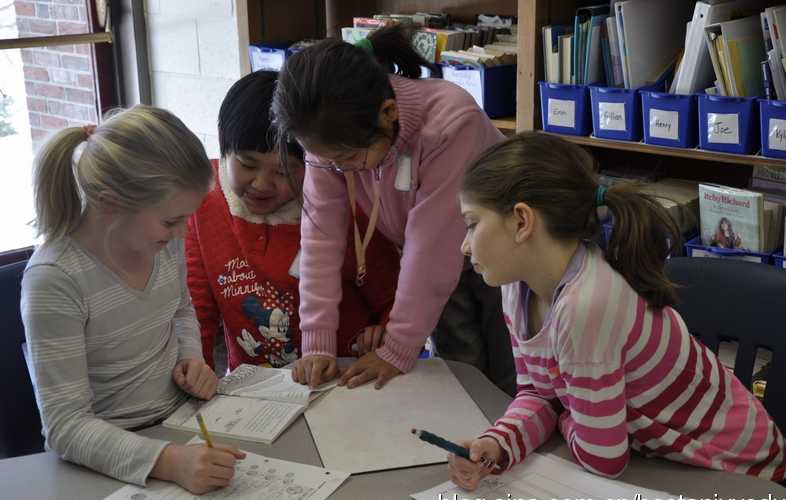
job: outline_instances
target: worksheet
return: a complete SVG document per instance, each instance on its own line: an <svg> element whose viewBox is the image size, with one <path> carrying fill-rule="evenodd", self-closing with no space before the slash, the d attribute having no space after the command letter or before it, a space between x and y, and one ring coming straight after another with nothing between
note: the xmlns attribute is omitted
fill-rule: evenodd
<svg viewBox="0 0 786 500"><path fill-rule="evenodd" d="M124 486L104 500L177 500L206 499L215 500L222 499L249 500L253 499L290 500L324 500L336 490L349 477L348 473L280 460L246 452L246 458L237 462L234 479L229 486L197 497L174 483L149 479L147 488L130 485ZM194 439L191 443L200 441Z"/></svg>
<svg viewBox="0 0 786 500"><path fill-rule="evenodd" d="M490 475L483 479L476 490L468 492L449 481L428 490L410 495L414 500L462 500L467 498L504 499L606 499L649 500L678 498L665 492L652 490L591 474L578 465L560 458L533 453L520 464L501 475Z"/></svg>

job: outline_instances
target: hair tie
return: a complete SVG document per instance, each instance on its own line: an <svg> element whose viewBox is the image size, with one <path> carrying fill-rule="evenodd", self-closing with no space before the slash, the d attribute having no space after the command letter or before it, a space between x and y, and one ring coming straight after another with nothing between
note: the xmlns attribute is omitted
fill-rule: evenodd
<svg viewBox="0 0 786 500"><path fill-rule="evenodd" d="M596 189L596 198L595 202L598 207L605 205L605 194L607 190L607 188L606 187L602 185L598 185Z"/></svg>
<svg viewBox="0 0 786 500"><path fill-rule="evenodd" d="M372 42L367 38L361 38L361 39L357 41L354 45L361 48L373 56L374 54L374 50Z"/></svg>
<svg viewBox="0 0 786 500"><path fill-rule="evenodd" d="M96 125L86 125L82 127L82 128L84 132L86 141L93 134L96 128Z"/></svg>

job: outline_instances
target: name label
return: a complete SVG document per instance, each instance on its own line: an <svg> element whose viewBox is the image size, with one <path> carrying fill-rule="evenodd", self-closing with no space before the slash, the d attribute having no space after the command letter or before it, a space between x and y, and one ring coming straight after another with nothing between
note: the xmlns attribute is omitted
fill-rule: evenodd
<svg viewBox="0 0 786 500"><path fill-rule="evenodd" d="M599 125L601 130L619 131L623 131L627 130L625 112L625 103L600 102L598 111L599 115Z"/></svg>
<svg viewBox="0 0 786 500"><path fill-rule="evenodd" d="M708 113L707 118L707 126L708 142L712 143L727 144L739 144L740 140L739 135L739 114L735 113L730 114Z"/></svg>
<svg viewBox="0 0 786 500"><path fill-rule="evenodd" d="M575 115L575 101L571 100L565 100L550 98L548 100L548 125L571 128L576 128Z"/></svg>
<svg viewBox="0 0 786 500"><path fill-rule="evenodd" d="M670 111L652 108L651 107L649 119L649 131L651 137L677 141L679 138L679 113L676 111Z"/></svg>
<svg viewBox="0 0 786 500"><path fill-rule="evenodd" d="M775 150L786 151L786 120L774 119L770 119L769 123L768 140L770 149Z"/></svg>

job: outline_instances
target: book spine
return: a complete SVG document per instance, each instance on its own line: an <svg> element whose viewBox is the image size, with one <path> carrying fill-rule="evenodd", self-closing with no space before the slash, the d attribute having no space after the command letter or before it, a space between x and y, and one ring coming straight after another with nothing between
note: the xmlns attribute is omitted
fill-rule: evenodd
<svg viewBox="0 0 786 500"><path fill-rule="evenodd" d="M765 60L760 62L762 73L762 82L765 98L768 100L772 99L773 90L771 70L769 65L769 61Z"/></svg>

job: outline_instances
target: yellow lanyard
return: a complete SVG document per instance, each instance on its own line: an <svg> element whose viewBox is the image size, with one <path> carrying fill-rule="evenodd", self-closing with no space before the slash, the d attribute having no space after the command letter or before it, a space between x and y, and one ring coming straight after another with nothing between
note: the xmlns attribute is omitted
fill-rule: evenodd
<svg viewBox="0 0 786 500"><path fill-rule="evenodd" d="M365 235L361 240L356 213L356 196L354 171L344 173L348 191L348 195L353 217L354 229L354 240L357 265L356 284L361 287L364 284L366 275L366 265L365 256L366 250L369 245L374 232L379 213L380 201L380 182L374 182L374 198L371 212Z"/></svg>

